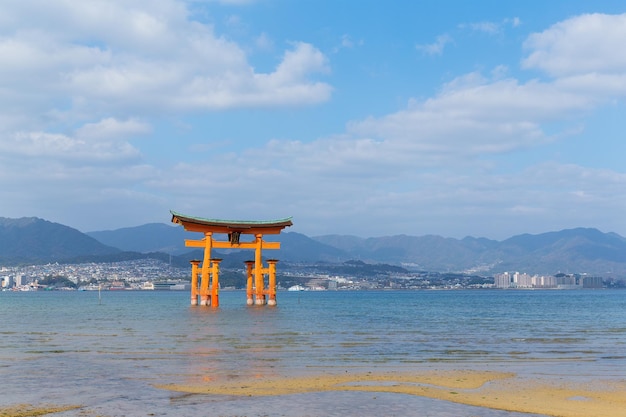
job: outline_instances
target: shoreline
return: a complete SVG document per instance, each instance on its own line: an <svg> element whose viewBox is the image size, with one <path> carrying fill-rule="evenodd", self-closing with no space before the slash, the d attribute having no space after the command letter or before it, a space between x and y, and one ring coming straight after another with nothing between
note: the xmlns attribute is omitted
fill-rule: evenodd
<svg viewBox="0 0 626 417"><path fill-rule="evenodd" d="M156 388L190 394L206 394L245 397L278 396L336 391L353 391L375 393L395 393L423 397L490 409L564 417L585 417L596 415L607 417L626 417L626 380L602 379L570 381L558 378L521 376L510 372L466 370L432 370L412 372L378 372L323 374L289 377L232 377L187 384L173 384L155 385Z"/></svg>

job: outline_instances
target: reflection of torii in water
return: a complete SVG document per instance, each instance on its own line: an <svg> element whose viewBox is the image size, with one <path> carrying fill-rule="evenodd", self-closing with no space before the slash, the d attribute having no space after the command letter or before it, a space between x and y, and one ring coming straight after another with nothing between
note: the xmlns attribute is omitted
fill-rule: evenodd
<svg viewBox="0 0 626 417"><path fill-rule="evenodd" d="M267 260L269 266L265 269L262 264L262 249L280 249L280 242L266 242L262 239L264 234L279 234L284 228L292 225L291 217L279 220L265 221L250 221L209 219L189 216L171 211L173 223L182 225L186 231L203 233L205 238L198 240L185 240L185 245L189 247L199 247L204 248L204 256L202 261L192 259L191 305L198 305L198 295L200 295L200 305L211 305L215 307L219 306L219 263L221 259L211 258L211 248L228 249L255 249L255 261L247 261L247 305L276 305L276 265L278 261L273 259ZM248 242L240 242L240 234L249 234L254 236L254 241ZM228 234L228 241L215 241L212 234ZM201 283L198 289L198 271L201 267ZM264 286L264 275L268 275L268 287Z"/></svg>

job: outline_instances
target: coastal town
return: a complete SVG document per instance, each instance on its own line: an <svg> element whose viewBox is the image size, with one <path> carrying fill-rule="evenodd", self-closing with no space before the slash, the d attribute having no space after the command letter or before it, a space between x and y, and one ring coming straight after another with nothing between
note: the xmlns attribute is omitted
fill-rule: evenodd
<svg viewBox="0 0 626 417"><path fill-rule="evenodd" d="M363 290L389 289L406 290L435 289L544 289L625 288L626 284L622 281L578 274L558 273L554 275L542 275L519 272L506 272L484 277L468 273L410 271L392 267L380 270L363 263L358 264L359 268L347 270L327 265L285 264L278 274L278 288L282 290ZM190 268L177 266L155 259L142 259L122 262L69 264L52 263L39 265L0 267L0 286L3 291L65 290L190 290ZM221 283L224 289L244 289L245 270L223 270L226 279Z"/></svg>

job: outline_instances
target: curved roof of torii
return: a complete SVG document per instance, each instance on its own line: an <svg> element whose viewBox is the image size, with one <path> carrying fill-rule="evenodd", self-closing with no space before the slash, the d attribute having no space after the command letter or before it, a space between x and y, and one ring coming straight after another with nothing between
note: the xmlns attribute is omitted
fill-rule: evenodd
<svg viewBox="0 0 626 417"><path fill-rule="evenodd" d="M258 233L267 234L279 234L282 229L292 225L291 217L275 220L257 221L212 219L190 216L186 215L170 210L172 217L172 223L181 224L186 230L194 232L207 232L224 233L239 232L245 234L254 234Z"/></svg>

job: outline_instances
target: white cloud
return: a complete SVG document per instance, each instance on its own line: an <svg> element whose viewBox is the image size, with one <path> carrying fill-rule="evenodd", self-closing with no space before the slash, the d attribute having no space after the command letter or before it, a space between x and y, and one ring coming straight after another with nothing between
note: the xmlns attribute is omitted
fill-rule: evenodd
<svg viewBox="0 0 626 417"><path fill-rule="evenodd" d="M490 22L480 22L476 23L472 23L468 24L471 30L482 32L489 34L495 34L500 32L501 28L500 23Z"/></svg>
<svg viewBox="0 0 626 417"><path fill-rule="evenodd" d="M530 53L523 61L524 68L541 70L555 77L559 77L593 73L610 74L623 74L626 70L626 55L621 53L626 35L626 14L617 15L587 14L574 17L558 23L540 33L532 34L526 41L524 46Z"/></svg>
<svg viewBox="0 0 626 417"><path fill-rule="evenodd" d="M194 20L183 3L168 0L140 1L95 0L80 2L61 0L53 2L34 0L30 2L12 1L0 15L0 53L3 57L0 71L0 182L6 215L11 215L11 207L49 207L69 201L82 209L92 204L95 212L98 205L120 196L136 201L154 199L154 184L163 175L161 170L146 164L143 153L131 142L152 132L151 122L161 115L191 111L249 107L267 107L315 104L329 99L332 87L316 78L331 71L326 57L314 45L298 42L291 43L276 63L274 71L259 73L249 64L245 51L237 43L215 34L212 27ZM266 46L272 46L266 36L259 40ZM20 196L19 190L34 190Z"/></svg>
<svg viewBox="0 0 626 417"><path fill-rule="evenodd" d="M38 131L30 132L17 132L13 134L4 136L0 142L0 148L5 156L18 157L22 158L21 163L27 162L27 166L35 163L32 159L46 159L50 158L61 161L72 161L76 164L81 165L104 162L114 163L118 161L135 160L141 156L139 150L127 142L115 139L99 140L92 141L93 137L82 135L69 135L57 133L50 133ZM8 166L15 166L16 162L0 158Z"/></svg>
<svg viewBox="0 0 626 417"><path fill-rule="evenodd" d="M506 18L499 22L487 21L467 23L463 23L459 25L459 29L468 29L472 31L481 32L490 35L495 35L501 33L506 26L517 27L521 25L521 20L517 17L512 18Z"/></svg>
<svg viewBox="0 0 626 417"><path fill-rule="evenodd" d="M182 3L160 0L148 3L138 2L93 0L88 2L61 1L57 2L36 1L14 4L5 11L7 25L0 30L0 53L4 59L0 71L2 87L0 94L1 102L52 110L79 111L89 119L125 114L128 110L142 116L160 114L166 111L315 104L330 99L331 86L314 78L328 71L328 63L322 53L310 44L294 43L272 73L255 73L240 45L214 34L212 27L191 20Z"/></svg>
<svg viewBox="0 0 626 417"><path fill-rule="evenodd" d="M344 48L350 48L354 47L354 43L350 37L349 35L344 34L341 39L341 47Z"/></svg>
<svg viewBox="0 0 626 417"><path fill-rule="evenodd" d="M562 22L542 33L531 35L525 45L529 53L524 66L545 69L561 77L548 81L533 79L523 83L513 78L503 78L504 72L501 66L494 68L492 80L479 73L470 73L456 78L444 85L438 95L421 101L412 100L406 109L381 117L350 122L347 131L358 137L371 137L383 143L381 149L394 150L400 154L389 156L401 161L408 154L416 154L416 163L429 160L424 154L450 158L465 158L539 146L564 137L572 132L580 131L580 117L594 110L607 101L626 97L626 58L616 52L618 43L626 38L626 15L620 16L585 15ZM560 132L546 133L544 126L553 122L564 123ZM574 61L586 62L587 53L596 43L602 43L595 50L591 60L593 64L583 63L576 65ZM594 72L586 72L590 64ZM539 55L548 57L539 62ZM578 42L580 38L586 36L585 42ZM551 68L567 68L558 71Z"/></svg>
<svg viewBox="0 0 626 417"><path fill-rule="evenodd" d="M116 138L117 139L148 134L152 132L151 126L145 123L132 119L124 121L120 121L113 118L107 118L95 123L88 123L76 130L76 136L80 138L91 139Z"/></svg>
<svg viewBox="0 0 626 417"><path fill-rule="evenodd" d="M338 45L333 48L333 53L337 53L342 50L345 49L352 49L356 47L357 46L361 46L365 43L364 42L363 40L354 41L350 35L346 34L345 34L341 36L341 39Z"/></svg>
<svg viewBox="0 0 626 417"><path fill-rule="evenodd" d="M379 118L371 118L350 123L348 129L354 135L377 138L397 149L405 156L407 151L420 155L425 153L462 157L503 152L545 144L553 139L543 131L541 122L568 119L572 113L582 112L590 107L593 101L587 97L560 90L553 85L532 81L522 85L513 79L489 81L474 73L454 80L445 86L439 95L421 102L414 101L404 110Z"/></svg>
<svg viewBox="0 0 626 417"><path fill-rule="evenodd" d="M455 237L461 231L478 236L488 233L491 238L503 238L522 232L536 233L583 225L610 227L611 219L601 215L626 209L626 197L615 195L615 190L626 186L626 175L609 170L593 169L576 165L547 162L506 174L484 169L478 164L439 164L435 167L411 166L410 161L380 144L371 143L329 142L309 144L279 143L222 161L212 160L203 165L179 165L153 187L171 196L171 205L192 212L201 212L210 201L211 210L217 217L248 216L252 209L258 218L270 218L280 215L297 215L297 231L316 234L360 232L363 237L396 233L421 234L432 233ZM212 190L210 197L196 191L204 189ZM389 160L390 155L401 156L396 160ZM323 164L315 169L314 163Z"/></svg>
<svg viewBox="0 0 626 417"><path fill-rule="evenodd" d="M265 51L269 51L274 49L274 43L273 41L267 33L263 32L255 39L255 44L258 49Z"/></svg>
<svg viewBox="0 0 626 417"><path fill-rule="evenodd" d="M201 108L213 110L243 107L254 107L315 104L327 100L330 96L332 89L329 85L321 82L308 82L307 78L312 70L319 72L327 72L328 68L325 56L310 44L302 43L296 43L293 49L286 52L282 61L273 73L265 74L256 74L251 71L246 75L226 72L217 76L198 76L183 86L180 94L170 102L175 108L191 110Z"/></svg>
<svg viewBox="0 0 626 417"><path fill-rule="evenodd" d="M276 81L287 84L297 83L308 76L308 73L312 70L316 72L323 72L325 73L329 71L328 63L326 57L318 50L310 44L299 42L294 45L294 50L286 52L283 60L274 73L269 76L276 76Z"/></svg>
<svg viewBox="0 0 626 417"><path fill-rule="evenodd" d="M430 44L420 44L416 45L416 49L424 52L429 55L441 55L444 49L447 44L453 42L453 40L451 36L447 34L442 34L444 35L439 35L436 39L434 43Z"/></svg>
<svg viewBox="0 0 626 417"><path fill-rule="evenodd" d="M508 67L504 65L497 65L491 72L491 74L494 80L498 80L503 79L505 78L509 71Z"/></svg>

